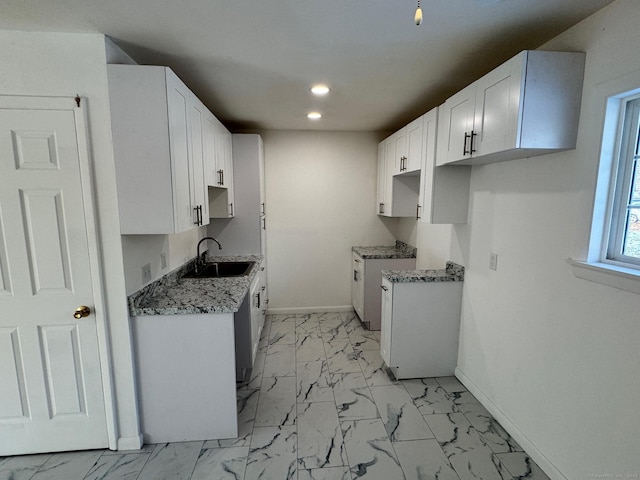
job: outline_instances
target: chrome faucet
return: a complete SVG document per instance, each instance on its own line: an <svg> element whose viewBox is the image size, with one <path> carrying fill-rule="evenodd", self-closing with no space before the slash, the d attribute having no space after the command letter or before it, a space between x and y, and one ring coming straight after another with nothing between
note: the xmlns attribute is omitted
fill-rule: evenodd
<svg viewBox="0 0 640 480"><path fill-rule="evenodd" d="M195 262L195 272L198 273L201 266L205 265L205 257L206 251L201 254L200 251L201 244L207 240L211 240L215 242L218 246L221 251L222 247L221 244L214 238L212 237L204 237L198 242L197 247L197 254Z"/></svg>

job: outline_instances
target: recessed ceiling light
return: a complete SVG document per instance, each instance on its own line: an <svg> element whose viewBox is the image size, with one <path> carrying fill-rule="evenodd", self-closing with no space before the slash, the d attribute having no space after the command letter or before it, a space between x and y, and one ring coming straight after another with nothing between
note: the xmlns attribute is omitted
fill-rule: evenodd
<svg viewBox="0 0 640 480"><path fill-rule="evenodd" d="M321 118L322 116L322 114L318 112L311 112L307 114L307 117L312 120L317 120Z"/></svg>
<svg viewBox="0 0 640 480"><path fill-rule="evenodd" d="M311 92L316 95L325 95L330 91L329 87L323 84L317 84L319 85L315 85L311 88Z"/></svg>

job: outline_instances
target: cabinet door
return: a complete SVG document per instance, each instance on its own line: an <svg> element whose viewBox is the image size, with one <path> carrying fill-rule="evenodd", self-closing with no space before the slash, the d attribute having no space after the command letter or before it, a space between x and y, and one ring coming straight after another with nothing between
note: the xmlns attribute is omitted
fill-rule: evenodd
<svg viewBox="0 0 640 480"><path fill-rule="evenodd" d="M474 151L473 156L485 155L510 149L516 147L516 139L518 128L518 115L523 64L524 52L495 69L477 81L476 86L475 114L473 130L475 135L473 142Z"/></svg>
<svg viewBox="0 0 640 480"><path fill-rule="evenodd" d="M228 191L227 197L229 212L229 217L235 216L233 174L233 147L232 134L226 130L224 138L224 160L225 170L224 168L225 175L224 181Z"/></svg>
<svg viewBox="0 0 640 480"><path fill-rule="evenodd" d="M260 290L261 284L257 276L250 288L251 302L250 312L251 324L251 366L253 366L257 352L262 323L261 322L262 318L261 311L262 306L261 301L261 292Z"/></svg>
<svg viewBox="0 0 640 480"><path fill-rule="evenodd" d="M392 176L406 171L407 153L407 131L406 127L404 127L392 135L393 141L394 151L392 165Z"/></svg>
<svg viewBox="0 0 640 480"><path fill-rule="evenodd" d="M434 108L423 116L422 155L422 159L420 189L418 213L418 219L422 222L431 223L432 219L432 213L434 186L436 167L435 163L436 149L436 140L438 113L438 109Z"/></svg>
<svg viewBox="0 0 640 480"><path fill-rule="evenodd" d="M360 319L364 321L364 267L362 258L359 255L353 254L352 261L352 304Z"/></svg>
<svg viewBox="0 0 640 480"><path fill-rule="evenodd" d="M377 188L376 213L384 216L385 212L386 190L387 186L387 174L385 158L385 148L386 144L384 141L379 143L378 148L378 165Z"/></svg>
<svg viewBox="0 0 640 480"><path fill-rule="evenodd" d="M393 286L391 282L384 278L383 277L381 286L382 288L382 297L381 301L382 305L381 310L381 322L380 353L387 366L391 366L390 356L392 329L393 299Z"/></svg>
<svg viewBox="0 0 640 480"><path fill-rule="evenodd" d="M205 176L207 186L218 186L218 177L216 159L215 141L216 129L216 118L208 111L204 119L203 136L204 134Z"/></svg>
<svg viewBox="0 0 640 480"><path fill-rule="evenodd" d="M438 153L437 164L442 165L462 159L470 156L470 135L473 128L475 105L476 85L472 84L451 97L445 102L440 120L438 144Z"/></svg>
<svg viewBox="0 0 640 480"><path fill-rule="evenodd" d="M205 150L204 146L205 106L192 94L190 103L189 118L190 146L190 166L191 206L193 214L193 221L196 226L209 225L209 220L207 188L205 174Z"/></svg>
<svg viewBox="0 0 640 480"><path fill-rule="evenodd" d="M191 174L189 170L189 133L188 129L189 115L189 100L191 93L174 74L167 70L167 93L171 158L172 183L174 207L174 215L175 233L184 232L194 227L191 202L190 182Z"/></svg>
<svg viewBox="0 0 640 480"><path fill-rule="evenodd" d="M408 172L420 170L421 168L423 152L423 118L422 116L407 125L406 130L406 159L404 162L404 168L403 172Z"/></svg>
<svg viewBox="0 0 640 480"><path fill-rule="evenodd" d="M385 141L384 165L385 163L385 184L384 211L383 216L392 216L393 191L392 189L393 177L395 170L395 165L394 161L395 155L395 140L391 138Z"/></svg>

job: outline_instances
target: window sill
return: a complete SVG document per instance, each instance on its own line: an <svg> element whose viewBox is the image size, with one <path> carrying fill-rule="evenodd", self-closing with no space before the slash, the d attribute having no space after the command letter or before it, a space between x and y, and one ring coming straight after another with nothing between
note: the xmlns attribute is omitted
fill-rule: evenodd
<svg viewBox="0 0 640 480"><path fill-rule="evenodd" d="M569 259L568 261L572 267L573 273L575 277L602 284L634 293L640 294L640 271L634 269L598 262L588 262Z"/></svg>

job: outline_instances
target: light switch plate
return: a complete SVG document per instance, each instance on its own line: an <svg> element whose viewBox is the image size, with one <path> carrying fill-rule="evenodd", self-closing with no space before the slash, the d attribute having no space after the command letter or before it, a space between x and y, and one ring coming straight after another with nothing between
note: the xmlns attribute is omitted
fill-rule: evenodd
<svg viewBox="0 0 640 480"><path fill-rule="evenodd" d="M498 256L496 253L490 253L490 257L489 266L490 269L495 271L497 270Z"/></svg>
<svg viewBox="0 0 640 480"><path fill-rule="evenodd" d="M142 266L142 280L143 284L149 283L151 280L151 268L150 263L148 263Z"/></svg>

